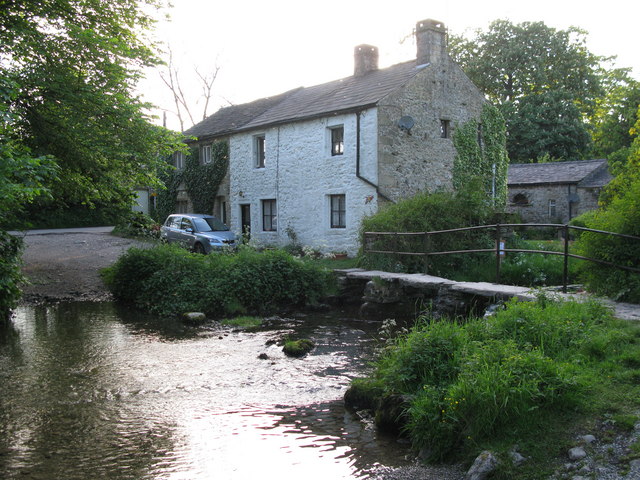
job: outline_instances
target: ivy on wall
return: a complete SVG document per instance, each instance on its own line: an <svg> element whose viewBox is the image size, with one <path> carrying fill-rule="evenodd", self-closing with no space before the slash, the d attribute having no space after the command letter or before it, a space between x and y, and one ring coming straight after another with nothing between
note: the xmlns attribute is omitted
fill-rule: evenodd
<svg viewBox="0 0 640 480"><path fill-rule="evenodd" d="M226 141L216 141L211 146L211 162L207 164L200 164L200 150L199 146L192 147L186 160L184 169L171 171L163 178L166 189L158 193L157 206L157 220L163 220L170 214L175 212L177 195L180 187L183 183L192 204L194 213L212 213L216 196L220 185L227 172L229 162L228 153L228 145Z"/></svg>
<svg viewBox="0 0 640 480"><path fill-rule="evenodd" d="M454 133L453 140L457 153L454 160L453 173L453 186L457 190L470 183L479 179L488 197L492 199L495 207L505 207L507 199L507 174L509 161L506 146L506 129L504 120L498 109L489 103L484 104L480 120L473 119L457 128Z"/></svg>

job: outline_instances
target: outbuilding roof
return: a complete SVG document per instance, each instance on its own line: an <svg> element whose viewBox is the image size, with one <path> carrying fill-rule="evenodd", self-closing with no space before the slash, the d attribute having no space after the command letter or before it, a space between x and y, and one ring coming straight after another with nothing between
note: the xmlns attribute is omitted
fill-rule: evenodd
<svg viewBox="0 0 640 480"><path fill-rule="evenodd" d="M592 160L543 163L511 164L508 170L508 186L523 185L550 184L578 184L582 187L601 187L607 184L612 178L607 169L607 159L596 159Z"/></svg>
<svg viewBox="0 0 640 480"><path fill-rule="evenodd" d="M382 69L371 71L361 76L353 76L311 87L301 87L278 95L257 100L249 103L222 108L204 120L185 131L185 135L194 136L200 139L225 135L247 130L265 128L270 126L324 116L330 114L351 111L375 105L386 96L405 84L427 65L419 65L413 60Z"/></svg>

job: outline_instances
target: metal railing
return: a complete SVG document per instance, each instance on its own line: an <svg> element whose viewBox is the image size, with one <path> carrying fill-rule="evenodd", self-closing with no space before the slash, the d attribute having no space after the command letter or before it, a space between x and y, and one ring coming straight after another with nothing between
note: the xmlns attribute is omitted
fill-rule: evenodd
<svg viewBox="0 0 640 480"><path fill-rule="evenodd" d="M506 253L530 253L548 255L557 255L563 257L563 292L567 292L569 258L573 258L596 263L640 274L640 268L617 264L604 260L577 255L569 252L570 234L571 230L607 235L639 241L640 237L629 235L562 224L541 224L524 223L520 224L495 224L427 232L363 232L363 253L391 254L401 256L423 257L427 259L432 256L474 253L494 253L496 260L496 283L500 283L500 272L502 259ZM556 229L563 238L563 251L541 250L514 248L506 248L504 237L516 228L526 228L528 227L547 228ZM432 238L435 236L475 230L494 230L495 247L491 248L486 248L455 250L431 250ZM399 240L407 238L421 239L422 236L421 251L408 251L399 249ZM367 248L376 242L367 241L376 237L391 240L392 250L385 249Z"/></svg>

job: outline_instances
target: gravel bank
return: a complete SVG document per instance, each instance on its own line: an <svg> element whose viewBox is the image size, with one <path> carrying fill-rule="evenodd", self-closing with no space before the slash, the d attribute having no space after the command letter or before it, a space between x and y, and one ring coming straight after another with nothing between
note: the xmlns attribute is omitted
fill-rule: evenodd
<svg viewBox="0 0 640 480"><path fill-rule="evenodd" d="M24 286L23 304L27 304L73 300L87 300L92 301L107 300L111 298L99 275L99 270L114 263L122 253L132 246L145 246L145 242L113 236L108 231L89 229L85 231L41 231L24 235L25 249L23 257L24 265L22 270L30 283Z"/></svg>

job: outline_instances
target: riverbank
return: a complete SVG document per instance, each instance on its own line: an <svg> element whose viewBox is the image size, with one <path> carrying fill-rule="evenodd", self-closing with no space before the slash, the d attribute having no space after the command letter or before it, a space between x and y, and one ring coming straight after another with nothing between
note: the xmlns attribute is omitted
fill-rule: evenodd
<svg viewBox="0 0 640 480"><path fill-rule="evenodd" d="M22 271L29 283L23 286L22 305L68 301L102 301L111 299L111 295L103 283L99 273L100 269L111 265L131 246L141 247L149 244L139 240L118 237L111 234L112 227L47 230L37 230L16 234L23 237L25 248L23 256L23 266Z"/></svg>
<svg viewBox="0 0 640 480"><path fill-rule="evenodd" d="M93 301L110 300L111 296L102 282L98 272L102 268L110 265L131 246L146 246L145 242L113 236L109 230L85 231L37 231L25 236L24 273L31 283L24 288L23 304L34 304L67 301ZM597 426L592 432L578 432L582 435L594 434L596 441L590 448L593 467L589 476L582 477L612 480L630 480L635 477L621 474L617 467L629 453L629 447L637 441L638 430L613 438L606 437L604 426ZM394 469L372 465L369 470L371 479L382 480L427 480L431 479L456 480L465 478L465 470L461 465L433 467L416 466ZM559 474L553 478L579 478L578 472L573 470L566 454L559 452L557 462ZM629 310L632 314L639 306L629 305ZM634 474L632 469L628 474Z"/></svg>

